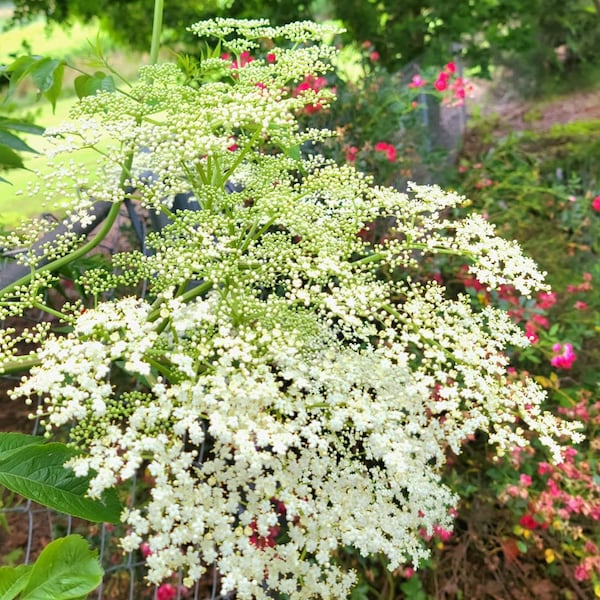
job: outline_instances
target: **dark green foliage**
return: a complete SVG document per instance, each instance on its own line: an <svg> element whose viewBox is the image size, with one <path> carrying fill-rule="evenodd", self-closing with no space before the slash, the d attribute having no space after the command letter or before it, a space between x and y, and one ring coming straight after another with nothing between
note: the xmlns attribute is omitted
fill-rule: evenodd
<svg viewBox="0 0 600 600"><path fill-rule="evenodd" d="M45 443L43 438L14 433L0 433L0 484L18 494L61 512L96 522L119 522L121 507L114 489L104 494L101 500L93 499L86 496L91 477L77 477L72 470L64 467L64 463L78 454L77 451L61 443Z"/></svg>

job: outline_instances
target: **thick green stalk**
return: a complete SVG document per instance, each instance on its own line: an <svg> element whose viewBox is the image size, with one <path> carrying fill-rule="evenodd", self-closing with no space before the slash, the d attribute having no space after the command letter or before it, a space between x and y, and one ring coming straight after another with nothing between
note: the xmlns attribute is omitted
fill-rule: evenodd
<svg viewBox="0 0 600 600"><path fill-rule="evenodd" d="M30 272L11 284L0 290L0 297L5 296L21 286L28 284L36 273L48 271L55 271L75 260L85 255L99 244L107 235L118 216L121 203L119 202L112 206L97 235L82 246L76 250L68 254L35 269Z"/></svg>
<svg viewBox="0 0 600 600"><path fill-rule="evenodd" d="M5 296L21 286L28 284L36 273L48 271L55 271L75 260L84 256L103 241L111 229L119 213L122 202L120 201L114 203L110 209L97 234L84 245L70 253L33 270L8 286L0 290L0 297ZM133 161L133 154L130 154L122 168L120 180L120 187L122 187L126 179L130 174Z"/></svg>
<svg viewBox="0 0 600 600"><path fill-rule="evenodd" d="M158 61L158 56L160 45L160 40L162 29L162 23L164 4L164 0L155 0L154 7L153 25L150 56L150 63L155 65Z"/></svg>

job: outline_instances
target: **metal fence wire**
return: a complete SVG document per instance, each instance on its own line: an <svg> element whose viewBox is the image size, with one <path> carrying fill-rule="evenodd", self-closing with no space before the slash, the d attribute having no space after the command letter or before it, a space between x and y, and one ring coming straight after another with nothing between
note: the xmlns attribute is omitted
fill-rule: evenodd
<svg viewBox="0 0 600 600"><path fill-rule="evenodd" d="M140 551L124 554L117 543L124 530L118 526L89 523L51 510L19 497L0 487L0 566L32 563L47 543L63 535L79 533L97 550L99 560L105 573L102 583L87 599L94 600L163 600L167 597L159 593L159 586L148 586L144 580L144 558ZM446 107L432 102L425 94L422 100L427 103L423 118L432 147L443 147L451 161L455 150L460 146L466 123L466 107ZM27 417L30 407L24 407L9 398L9 392L17 383L19 377L0 375L0 431L19 431L36 435L41 433L37 420L29 421ZM123 240L128 234L145 250L145 222L129 202L124 208L113 231L96 250L110 256L122 249ZM168 600L233 600L235 593L221 594L217 569L213 568L190 590L183 587L181 572L171 579L172 590ZM17 268L14 253L3 251L0 244L0 288L5 286L7 273ZM130 505L147 493L146 487L134 479L127 494ZM30 312L20 321L23 327L40 321L47 317L42 312ZM189 204L189 195L178 198L181 207ZM159 229L164 223L151 222L152 229ZM404 74L412 76L410 67ZM0 321L0 328L7 324Z"/></svg>
<svg viewBox="0 0 600 600"><path fill-rule="evenodd" d="M229 594L221 595L219 589L219 578L216 569L209 569L204 578L197 582L193 589L185 589L180 572L169 580L171 587L169 594L161 594L159 586L148 586L144 580L145 562L141 551L125 553L119 548L118 541L125 531L118 525L91 523L54 511L11 493L0 486L0 566L32 563L47 544L54 539L74 533L82 535L96 551L105 574L102 583L87 599L94 600L225 600L233 597ZM0 376L0 431L16 431L38 435L42 434L38 419L29 420L28 414L36 411L10 399L9 392L19 382L19 376L6 375ZM123 249L123 244L130 246L132 238L144 249L145 231L144 222L133 208L132 203L127 203L113 230L96 251L110 256ZM20 272L15 253L4 251L0 248L0 281L15 277ZM42 321L48 316L40 311L31 311L10 326L26 327ZM128 504L132 505L147 492L147 488L134 478L127 492ZM7 323L0 321L0 327L5 327Z"/></svg>

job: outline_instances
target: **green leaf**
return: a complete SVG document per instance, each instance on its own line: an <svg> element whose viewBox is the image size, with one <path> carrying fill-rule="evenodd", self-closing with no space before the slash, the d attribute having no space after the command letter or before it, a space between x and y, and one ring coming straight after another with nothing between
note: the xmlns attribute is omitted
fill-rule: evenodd
<svg viewBox="0 0 600 600"><path fill-rule="evenodd" d="M26 587L22 591L21 600L78 600L93 591L102 581L103 571L98 561L96 552L90 550L87 542L80 535L71 535L54 541L45 547L31 569Z"/></svg>
<svg viewBox="0 0 600 600"><path fill-rule="evenodd" d="M13 432L0 432L0 461L5 459L16 450L28 446L43 444L46 441L42 437Z"/></svg>
<svg viewBox="0 0 600 600"><path fill-rule="evenodd" d="M9 148L16 151L25 151L34 153L38 152L17 136L2 129L2 125L0 122L0 144Z"/></svg>
<svg viewBox="0 0 600 600"><path fill-rule="evenodd" d="M32 565L22 565L15 567L0 567L0 600L12 600L18 596L27 584L32 567Z"/></svg>
<svg viewBox="0 0 600 600"><path fill-rule="evenodd" d="M54 111L58 96L61 90L64 71L64 61L46 57L39 60L29 68L29 73L33 81L41 92L51 102Z"/></svg>
<svg viewBox="0 0 600 600"><path fill-rule="evenodd" d="M6 459L0 460L0 484L14 492L45 506L89 521L118 523L121 509L115 490L108 490L100 500L86 497L90 477L77 477L72 470L65 467L64 463L79 453L75 450L61 443L49 443L49 444L25 446L11 453Z"/></svg>
<svg viewBox="0 0 600 600"><path fill-rule="evenodd" d="M112 92L116 91L116 87L112 76L106 74L100 71L96 71L93 76L84 74L77 77L74 82L76 92L79 98L94 95L99 91Z"/></svg>
<svg viewBox="0 0 600 600"><path fill-rule="evenodd" d="M64 72L64 64L62 61L56 68L53 73L53 81L51 87L43 94L46 98L52 105L53 109L53 113L55 112L56 104L59 96L62 89L62 85Z"/></svg>
<svg viewBox="0 0 600 600"><path fill-rule="evenodd" d="M24 168L24 163L20 156L12 150L6 146L0 144L0 167L9 168Z"/></svg>
<svg viewBox="0 0 600 600"><path fill-rule="evenodd" d="M6 67L6 72L10 74L9 91L8 89L7 99L12 93L20 81L28 74L29 70L39 59L39 57L27 56L17 57L15 61Z"/></svg>
<svg viewBox="0 0 600 600"><path fill-rule="evenodd" d="M5 117L0 117L0 129L18 131L25 133L36 135L44 134L45 128L41 126L33 124L28 121L17 119L13 119Z"/></svg>

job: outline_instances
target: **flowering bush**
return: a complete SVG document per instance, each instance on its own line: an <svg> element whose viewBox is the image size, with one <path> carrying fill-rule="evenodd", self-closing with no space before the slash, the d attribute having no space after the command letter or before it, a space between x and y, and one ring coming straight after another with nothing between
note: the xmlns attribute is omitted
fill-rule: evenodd
<svg viewBox="0 0 600 600"><path fill-rule="evenodd" d="M457 65L451 61L441 69L428 68L416 73L416 65L408 66L405 71L390 73L379 64L376 51L368 40L358 49L351 47L342 48L338 61L339 69L318 80L319 86L330 88L336 95L336 101L327 107L308 105L299 119L305 126L334 128L337 134L317 146L319 152L341 164L345 162L353 163L356 168L374 177L375 182L404 189L408 180L436 181L448 154L435 138L440 135L442 125L436 121L441 111L453 112L458 110L471 90L471 84L457 73Z"/></svg>
<svg viewBox="0 0 600 600"><path fill-rule="evenodd" d="M59 319L63 327L52 333L47 323L32 331L2 330L0 360L4 371L33 365L12 396L42 400L37 412L48 436L66 426L72 443L83 451L68 462L77 475L90 475L89 496L96 497L146 470L152 481L147 501L124 510L124 550L145 549L149 581L160 584L181 568L189 588L213 562L221 573L222 591L236 590L238 598L268 598L274 590L291 598L344 598L356 579L337 558L349 546L362 555L385 555L389 571L427 558L430 537L448 535L457 496L440 480L445 458L478 432L485 432L500 454L528 445L532 435L560 462L563 438L579 441L575 425L544 410L545 393L535 380L511 376L506 348L528 348L529 340L505 311L490 306L478 307L432 279L423 265L441 256L492 290L510 286L525 298L544 288L542 272L513 243L497 237L492 226L476 214L452 219L465 198L434 187L411 185L407 194L377 186L352 167L298 151L308 141L325 141L331 132L301 128L296 117L307 106L327 106L332 94L316 83L330 68L333 50L320 42L332 30L306 22L271 28L267 22L221 19L193 25L195 35L219 39L217 47L185 74L172 63L142 67L139 80L121 93L104 91L81 99L66 122L47 133L54 172L40 180L37 192L65 207L67 229L54 243L31 245L51 227L40 219L6 238L16 247L31 247L19 257L31 272L1 291L0 317L15 316L35 306ZM169 224L147 236L146 251L125 251L114 256L111 269L90 267L75 281L83 296L52 307L42 293L56 283L58 270L92 248L99 238L86 242L70 232L68 223L93 221L93 205L100 200L112 205L100 235L104 235L124 201L134 201L144 210L168 216ZM361 233L380 219L393 224L383 239L367 242ZM76 161L78 150L97 149L100 160L92 173ZM37 343L36 355L19 356L19 340ZM174 196L192 192L189 207L175 210Z"/></svg>
<svg viewBox="0 0 600 600"><path fill-rule="evenodd" d="M479 149L468 144L459 165L458 186L506 237L520 239L538 261L546 263L553 288L526 299L509 285L493 291L466 270L440 267L439 279L457 291L466 290L475 306L501 306L521 328L532 344L525 349L511 348L511 377L521 380L532 377L549 392L545 407L561 417L580 424L588 441L562 448L563 460L559 465L548 464L545 451L534 439L527 447L515 447L503 457L493 456L479 438L472 439L463 449L463 454L450 462L446 479L464 498L458 513L458 534L439 549L433 563L438 578L445 577L438 570L458 568L453 556L468 556L469 562L479 564L491 574L502 568L501 586L493 592L512 596L511 580L515 588L524 583L541 597L600 597L600 565L598 527L600 516L600 494L597 438L600 406L597 399L599 346L597 333L599 322L597 244L600 222L594 210L594 199L598 192L596 172L590 166L590 148L598 145L597 125L579 123L536 134L529 132L490 144L482 143L486 135L478 135ZM486 543L475 541L484 529L489 537Z"/></svg>

